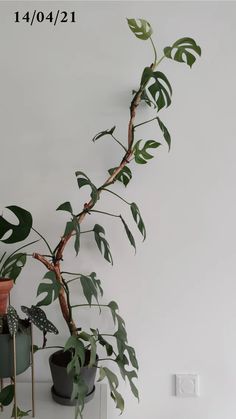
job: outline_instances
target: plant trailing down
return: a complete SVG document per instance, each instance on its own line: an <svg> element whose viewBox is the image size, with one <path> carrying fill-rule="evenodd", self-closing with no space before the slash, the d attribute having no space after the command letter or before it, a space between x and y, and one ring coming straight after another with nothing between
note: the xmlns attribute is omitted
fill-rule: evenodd
<svg viewBox="0 0 236 419"><path fill-rule="evenodd" d="M83 234L92 234L99 250L107 262L114 264L110 246L107 240L104 227L96 223L91 231L81 230L82 222L89 216L94 216L98 217L102 214L114 217L122 226L129 242L136 249L135 239L127 222L120 213L111 213L95 209L97 201L101 199L102 193L107 193L120 200L130 207L130 214L144 241L146 237L145 225L137 203L127 201L114 191L114 186L117 181L122 183L126 187L132 179L131 163L141 165L147 164L161 145L161 140L157 141L153 139L141 139L138 133L140 126L153 122L157 123L157 137L163 139L171 148L171 137L168 129L160 117L161 110L170 106L172 98L172 88L167 76L159 70L160 65L164 58L187 64L191 68L197 57L201 55L201 49L192 38L185 37L164 48L163 55L158 56L152 37L153 30L149 22L143 19L127 19L128 25L133 34L140 40L150 42L154 53L153 62L144 68L140 78L140 84L134 92L130 107L130 115L128 126L127 144L123 144L115 135L115 126L98 133L92 140L95 142L109 136L119 145L123 152L117 166L108 169L108 176L106 180L101 186L97 186L88 175L81 171L76 171L76 177L79 189L84 187L88 188L90 196L89 200L80 211L73 209L70 202L63 202L56 211L65 211L68 215L68 220L57 246L53 249L45 238L32 227L32 217L29 212L21 208L14 206L7 207L18 219L18 224L14 225L5 220L5 215L0 217L0 238L3 243L15 243L26 239L31 231L36 232L44 241L48 251L46 256L36 252L32 255L34 259L42 263L47 270L43 280L39 285L37 295L41 298L36 307L46 306L58 299L61 311L67 325L70 336L65 346L65 350L70 350L73 355L67 369L73 372L74 380L74 386L72 398L78 398L77 414L81 416L86 392L86 387L80 375L80 369L85 363L85 352L90 349L89 367L95 365L98 346L102 347L106 354L105 359L98 359L99 381L107 379L111 396L114 400L117 408L122 412L124 408L124 401L118 389L119 381L116 373L106 366L106 360L115 362L121 377L128 382L135 397L139 397L134 381L137 376L138 364L134 349L128 343L124 320L120 316L117 303L113 301L107 304L100 304L100 299L103 295L101 282L96 273L72 273L63 271L63 263L65 247L72 241L76 255L79 253ZM110 311L115 327L115 332L109 335L95 328L88 331L82 330L75 323L73 316L74 310L78 310L80 306L97 307L101 310L106 309ZM135 123L138 106L142 101L153 109L154 117L147 121ZM80 281L86 304L71 305L71 289L74 281ZM15 272L15 259L11 257L4 269ZM21 253L18 259L18 272L20 263L24 266L27 254ZM22 308L31 319L37 308ZM7 268L11 261L11 268ZM4 235L8 234L7 240Z"/></svg>

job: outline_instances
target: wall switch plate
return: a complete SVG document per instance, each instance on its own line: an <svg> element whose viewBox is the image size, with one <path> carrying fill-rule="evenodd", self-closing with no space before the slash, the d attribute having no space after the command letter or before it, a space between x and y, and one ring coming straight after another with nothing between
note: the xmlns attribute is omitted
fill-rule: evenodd
<svg viewBox="0 0 236 419"><path fill-rule="evenodd" d="M199 395L199 376L196 374L176 374L175 378L176 390L176 396L179 397L198 397Z"/></svg>

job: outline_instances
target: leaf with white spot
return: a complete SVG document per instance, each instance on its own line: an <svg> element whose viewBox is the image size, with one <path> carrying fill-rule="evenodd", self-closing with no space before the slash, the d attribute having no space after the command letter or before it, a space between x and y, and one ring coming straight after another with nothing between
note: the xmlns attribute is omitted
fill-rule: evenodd
<svg viewBox="0 0 236 419"><path fill-rule="evenodd" d="M40 308L36 306L31 306L31 308L29 308L25 306L21 306L22 311L25 313L35 326L45 333L49 332L50 333L58 334L59 333L56 327L48 320L44 311Z"/></svg>
<svg viewBox="0 0 236 419"><path fill-rule="evenodd" d="M7 322L9 330L9 332L11 336L15 335L18 329L19 317L16 311L13 306L9 305L8 307L7 314Z"/></svg>

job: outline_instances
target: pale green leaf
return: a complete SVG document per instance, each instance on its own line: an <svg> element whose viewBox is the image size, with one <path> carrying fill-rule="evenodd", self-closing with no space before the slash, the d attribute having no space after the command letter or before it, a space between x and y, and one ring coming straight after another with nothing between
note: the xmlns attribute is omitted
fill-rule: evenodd
<svg viewBox="0 0 236 419"><path fill-rule="evenodd" d="M127 20L129 27L136 37L142 40L148 40L151 36L153 32L152 28L149 22L144 19L137 19L129 18Z"/></svg>
<svg viewBox="0 0 236 419"><path fill-rule="evenodd" d="M165 47L164 49L164 53L166 57L174 60L179 62L183 62L192 67L192 66L196 60L196 56L193 53L193 52L198 55L201 56L201 50L200 46L197 45L194 39L187 37L185 37L178 40L171 46Z"/></svg>

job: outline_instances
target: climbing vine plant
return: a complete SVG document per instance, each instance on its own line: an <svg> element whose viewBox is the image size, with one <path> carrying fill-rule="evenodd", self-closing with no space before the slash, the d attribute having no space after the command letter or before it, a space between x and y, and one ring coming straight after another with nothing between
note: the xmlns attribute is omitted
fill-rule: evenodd
<svg viewBox="0 0 236 419"><path fill-rule="evenodd" d="M27 210L14 205L6 207L19 219L17 225L11 223L5 218L5 214L0 216L0 239L2 243L7 244L15 243L25 240L32 231L43 240L47 249L47 256L36 252L31 256L46 267L46 273L38 288L37 295L40 299L36 306L29 308L23 306L23 311L30 317L37 319L37 309L42 306L47 306L58 299L62 314L67 325L70 336L65 345L65 350L72 350L73 357L68 367L68 372L73 372L74 384L72 398L78 398L77 413L81 418L87 388L80 374L80 369L85 363L85 353L88 348L90 352L89 368L95 364L98 344L104 349L106 354L106 360L113 361L119 369L121 378L128 381L131 390L135 397L139 398L138 390L133 380L137 378L138 364L134 348L129 345L124 321L120 315L117 303L113 300L107 304L101 304L100 299L103 295L102 283L95 272L87 273L72 273L63 271L63 257L66 246L72 241L76 255L80 252L81 236L85 233L92 234L99 251L107 262L113 264L113 258L104 227L96 223L90 231L82 231L82 223L87 216L93 214L99 217L100 213L118 219L131 246L136 250L136 243L130 226L122 214L96 210L96 203L100 200L103 193L110 194L127 205L130 209L130 214L143 239L146 240L146 228L138 204L134 202L129 202L115 191L115 183L120 181L126 188L132 179L132 164L145 165L154 157L164 140L170 150L171 144L171 134L159 114L171 105L172 97L172 87L168 78L160 69L162 61L166 59L179 62L192 67L197 57L201 55L201 49L191 37L184 37L164 48L162 56L158 56L156 47L152 38L153 32L150 23L143 19L127 19L128 26L137 39L150 42L153 50L153 61L143 69L138 88L134 91L130 106L130 115L128 123L128 132L126 145L117 138L115 126L100 132L94 136L93 142L98 142L108 136L117 143L123 153L116 167L108 168L108 177L100 187L86 174L79 169L75 174L79 189L86 187L89 191L89 200L79 212L72 208L71 202L63 202L56 210L68 213L68 220L57 245L54 250L49 243L33 226L33 218ZM88 331L82 330L75 323L72 311L86 305L92 308L97 307L101 310L109 310L114 322L115 332L109 335L104 333L96 328L92 328ZM118 389L120 383L116 372L107 367L106 361L98 359L99 381L106 379L117 408L122 412L124 408L124 400ZM15 280L26 263L27 255L21 251L6 259L5 252L0 259L0 273L12 274ZM80 281L86 303L78 305L72 305L70 300L71 286L74 281ZM139 126L156 122L158 139L140 139L139 133ZM136 114L141 101L154 110L154 117L147 121L136 123ZM53 325L50 325L49 331L53 331Z"/></svg>

